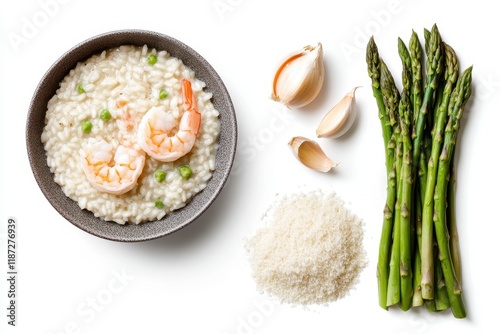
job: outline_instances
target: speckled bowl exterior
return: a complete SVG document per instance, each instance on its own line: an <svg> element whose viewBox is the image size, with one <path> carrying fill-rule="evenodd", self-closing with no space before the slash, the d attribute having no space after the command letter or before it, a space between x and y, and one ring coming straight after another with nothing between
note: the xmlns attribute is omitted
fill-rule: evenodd
<svg viewBox="0 0 500 334"><path fill-rule="evenodd" d="M200 55L184 43L169 36L155 32L140 30L120 30L102 34L91 38L75 46L55 62L44 75L34 93L28 113L26 129L27 152L35 179L50 204L67 220L79 228L89 233L102 238L115 241L132 242L151 240L171 234L196 220L214 202L226 183L235 157L237 141L237 123L234 108L229 94L223 82L212 66ZM44 148L41 139L48 102L56 92L62 80L77 63L110 48L122 45L133 45L142 46L146 44L158 50L165 50L173 56L182 60L184 64L194 70L197 77L206 83L206 91L213 93L212 102L220 114L221 129L216 157L216 168L205 189L194 197L185 207L169 214L160 220L137 225L131 224L122 225L112 222L107 222L95 217L90 211L80 209L76 202L65 196L59 185L55 183L54 176L48 167Z"/></svg>

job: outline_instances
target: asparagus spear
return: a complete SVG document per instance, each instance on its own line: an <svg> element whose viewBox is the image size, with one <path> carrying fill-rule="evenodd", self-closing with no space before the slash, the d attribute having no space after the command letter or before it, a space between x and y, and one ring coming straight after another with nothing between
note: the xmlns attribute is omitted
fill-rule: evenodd
<svg viewBox="0 0 500 334"><path fill-rule="evenodd" d="M443 141L443 132L448 116L448 106L452 92L459 74L459 67L457 58L455 52L450 46L445 44L445 53L446 65L444 75L446 82L443 90L442 99L437 112L437 117L432 130L432 146L431 155L428 160L427 173L424 191L424 196L422 218L422 281L423 289L427 292L422 296L427 299L432 299L430 292L432 283L434 278L432 264L427 261L432 255L434 241L433 237L434 231L433 221L434 207L434 196L438 164L437 164L441 150Z"/></svg>
<svg viewBox="0 0 500 334"><path fill-rule="evenodd" d="M388 281L387 294L387 306L398 304L401 299L401 279L400 270L401 238L400 221L401 223L401 198L403 189L401 179L401 171L403 160L403 145L400 134L401 129L400 129L399 122L395 130L394 135L396 142L395 160L397 181L396 184L396 200L394 208L393 234L392 247L390 251L390 257Z"/></svg>
<svg viewBox="0 0 500 334"><path fill-rule="evenodd" d="M412 111L410 98L412 81L411 62L410 53L401 38L398 38L398 50L402 63L402 77L403 89L400 100L399 107L399 118L401 130L400 136L403 147L401 174L400 180L401 184L401 196L397 199L401 201L400 216L400 269L401 299L400 306L402 310L407 310L411 307L413 290L412 273L412 252L411 225L413 193L413 185L412 140L411 136L412 126Z"/></svg>
<svg viewBox="0 0 500 334"><path fill-rule="evenodd" d="M389 174L386 213L385 215L388 226L389 224L388 219L391 218L391 226L393 236L392 247L390 241L391 234L383 226L383 234L388 240L385 245L380 246L385 253L379 253L379 258L386 256L382 261L388 261L384 265L388 264L386 277L380 279L388 280L387 284L386 303L385 307L398 303L400 296L399 269L399 206L396 199L399 198L400 187L397 180L400 174L400 170L402 162L402 144L400 140L400 125L397 121L397 115L400 97L399 92L395 84L393 76L384 62L380 60L381 77L380 84L381 82L382 95L387 117L387 121L392 127L392 135L388 147L393 147L393 169ZM390 217L387 213L388 208L395 213Z"/></svg>
<svg viewBox="0 0 500 334"><path fill-rule="evenodd" d="M381 79L381 83L382 95L384 103L386 110L387 120L392 127L397 126L398 111L399 105L400 95L398 90L395 84L394 79L390 71L384 61L380 58Z"/></svg>
<svg viewBox="0 0 500 334"><path fill-rule="evenodd" d="M392 76L389 71L384 69L382 72L386 89L383 96L385 100L389 110L394 111L393 116L397 122L393 129L393 137L396 143L395 159L396 171L395 175L396 183L396 200L394 209L393 240L390 257L389 270L389 278L387 294L387 307L401 302L401 283L402 279L401 268L401 238L402 234L401 229L401 222L403 218L402 204L403 184L403 178L402 170L404 162L404 147L402 131L404 125L401 119L401 114L407 114L406 110L409 106L408 97L405 90L404 96L404 100L400 97ZM405 79L404 87L409 88L409 80ZM399 102L396 106L393 102L397 100ZM407 242L406 237L403 242ZM396 113L396 107L399 113Z"/></svg>
<svg viewBox="0 0 500 334"><path fill-rule="evenodd" d="M427 166L429 157L431 154L432 138L429 129L432 129L433 125L433 119L428 111L428 115L425 118L423 137L420 150L420 158L418 164L418 179L419 187L417 187L417 194L414 196L420 196L422 206L424 202L427 173ZM437 87L434 93L434 105L438 107L441 101L444 84L440 79L437 84ZM428 58L433 57L430 54L431 31L424 29L425 52ZM416 124L420 109L414 109L414 125ZM413 127L413 135L414 141L416 136L416 126ZM425 89L427 89L428 84L426 81L425 85ZM433 113L437 115L437 112Z"/></svg>
<svg viewBox="0 0 500 334"><path fill-rule="evenodd" d="M422 297L421 282L422 277L421 273L422 229L422 215L423 191L427 173L427 158L426 160L425 149L421 154L418 166L414 171L414 177L418 179L418 183L414 179L414 186L413 203L415 208L414 213L414 221L417 241L415 246L414 255L413 286L414 293L412 303L413 307L421 306L425 303ZM416 119L421 103L421 96L414 95L413 108L413 125L416 124ZM416 83L415 76L418 76L418 72L413 74L413 88L412 92L414 92ZM412 139L415 135L415 126L412 126ZM411 45L415 43L415 37L411 36L414 41L410 45L411 49L417 47ZM412 61L417 57L412 55Z"/></svg>
<svg viewBox="0 0 500 334"><path fill-rule="evenodd" d="M398 38L398 53L400 57L402 64L402 84L403 88L402 93L408 95L409 101L411 101L413 86L412 60L409 51L404 42L401 38ZM408 106L408 110L412 110L410 102ZM401 118L401 109L399 109L400 113ZM410 117L409 122L412 121Z"/></svg>
<svg viewBox="0 0 500 334"><path fill-rule="evenodd" d="M411 95L412 109L414 113L414 117L413 121L416 122L415 118L418 114L415 111L420 109L422 102L422 95L421 97L422 89L422 48L417 34L414 30L412 33L409 44L409 49L411 61L412 78Z"/></svg>
<svg viewBox="0 0 500 334"><path fill-rule="evenodd" d="M434 127L434 123L436 119L437 111L442 101L445 82L441 74L437 79L436 85L431 102L428 107L427 115L425 118L425 122L422 142L422 146L420 149L420 163L426 165L431 155L432 145L432 128ZM425 28L424 32L425 34L426 52L428 59L432 56L428 53L432 51L430 47L433 33ZM425 184L427 180L427 167L419 177L419 181L421 185L422 193L422 204L424 200ZM441 65L446 66L446 54L445 54L443 64ZM426 82L426 89L428 85ZM443 48L442 52L445 53Z"/></svg>
<svg viewBox="0 0 500 334"><path fill-rule="evenodd" d="M431 31L427 30L429 29L424 28L424 45L426 54L430 54L429 53L430 48L429 48L431 37Z"/></svg>
<svg viewBox="0 0 500 334"><path fill-rule="evenodd" d="M450 170L451 168L447 197L447 222L448 228L450 235L450 247L452 260L455 271L456 279L460 285L462 281L461 264L461 258L460 254L459 241L458 230L456 221L455 198L456 177L454 168L453 163L453 158L452 156Z"/></svg>
<svg viewBox="0 0 500 334"><path fill-rule="evenodd" d="M422 306L424 302L422 297L420 284L421 280L421 202L419 197L414 196L415 212L415 226L417 242L414 252L413 275L413 288L412 305L413 307Z"/></svg>
<svg viewBox="0 0 500 334"><path fill-rule="evenodd" d="M456 277L454 270L449 247L449 235L446 224L446 197L451 163L451 159L453 155L464 107L471 94L472 67L468 67L460 76L452 93L448 110L449 118L445 131L443 146L439 159L434 203L435 209L434 222L437 244L439 248L439 255L445 283L453 315L457 318L462 318L466 317L466 313L461 292L461 287Z"/></svg>
<svg viewBox="0 0 500 334"><path fill-rule="evenodd" d="M382 95L382 90L380 81L381 71L381 60L379 56L378 48L372 35L368 43L366 51L366 60L368 67L368 74L372 82L372 89L377 105L379 113L377 113L382 124L382 131L384 142L384 146L386 153L386 161L387 175L393 167L391 163L387 164L393 157L393 151L387 151L392 134L392 125L388 122L388 118Z"/></svg>
<svg viewBox="0 0 500 334"><path fill-rule="evenodd" d="M427 120L428 114L432 106L434 93L437 88L443 69L444 58L442 50L442 43L440 34L436 25L434 25L431 31L431 35L427 45L428 57L426 65L427 77L427 82L425 92L423 99L422 105L418 113L414 140L413 145L413 161L416 170L421 154L421 146L425 136L424 130ZM434 275L433 270L433 260L432 251L429 253L423 245L421 257L422 261L422 297L425 299L432 299L434 295L433 280Z"/></svg>
<svg viewBox="0 0 500 334"><path fill-rule="evenodd" d="M371 37L368 43L366 53L366 60L368 67L368 74L372 81L372 90L378 106L378 115L381 122L385 153L385 158L387 178L386 203L384 210L384 215L382 231L379 247L379 254L377 268L379 303L380 307L387 309L387 289L389 273L389 263L392 239L391 241L391 236L393 228L393 214L396 197L396 169L394 161L394 157L395 141L390 139L393 137L393 129L388 119L384 102L380 80L381 74L381 62L379 56L378 49L373 37Z"/></svg>
<svg viewBox="0 0 500 334"><path fill-rule="evenodd" d="M403 152L401 172L401 195L397 200L401 202L399 227L400 229L400 259L401 293L401 301L400 308L407 311L411 306L413 290L412 278L411 255L411 225L412 203L412 183L413 183L411 154L412 150L411 143L411 139L410 102L407 94L404 91L401 97L400 108L402 113L401 122L401 140L403 144Z"/></svg>
<svg viewBox="0 0 500 334"><path fill-rule="evenodd" d="M415 129L413 134L414 142L414 146L417 146L417 152L414 152L414 164L419 162L415 159L420 156L422 143L425 139L426 135L430 131L424 131L427 124L429 124L432 120L431 113L435 99L436 92L440 86L441 78L445 63L445 60L443 55L442 40L437 26L434 24L431 31L424 29L425 51L427 57L426 66L426 78L423 99L419 109L414 109L414 119Z"/></svg>
<svg viewBox="0 0 500 334"><path fill-rule="evenodd" d="M440 265L435 266L435 283L436 287L435 300L436 311L442 311L448 309L450 306L449 298L448 297L442 269ZM439 261L438 254L437 246L436 245L435 255L436 263Z"/></svg>

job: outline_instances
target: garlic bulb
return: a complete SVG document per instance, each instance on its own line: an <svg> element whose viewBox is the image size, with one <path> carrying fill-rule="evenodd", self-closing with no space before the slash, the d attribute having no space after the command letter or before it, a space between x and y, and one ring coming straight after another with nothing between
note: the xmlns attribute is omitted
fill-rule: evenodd
<svg viewBox="0 0 500 334"><path fill-rule="evenodd" d="M336 138L341 136L348 131L354 122L356 116L355 99L355 90L360 87L355 87L338 103L327 113L320 123L316 131L317 137L327 137Z"/></svg>
<svg viewBox="0 0 500 334"><path fill-rule="evenodd" d="M296 158L304 165L314 170L323 172L327 172L339 164L333 162L323 151L319 145L319 144L314 141L304 137L297 136L291 139L288 144L292 150Z"/></svg>
<svg viewBox="0 0 500 334"><path fill-rule="evenodd" d="M279 67L274 77L273 84L273 90L271 98L274 100L282 103L289 108L300 108L310 103L318 94L322 86L324 79L323 50L320 42L315 46L306 46L286 59Z"/></svg>

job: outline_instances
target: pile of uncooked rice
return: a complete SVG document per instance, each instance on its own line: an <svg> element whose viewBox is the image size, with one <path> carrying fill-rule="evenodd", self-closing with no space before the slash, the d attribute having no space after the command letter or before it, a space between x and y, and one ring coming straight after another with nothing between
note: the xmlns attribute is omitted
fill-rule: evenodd
<svg viewBox="0 0 500 334"><path fill-rule="evenodd" d="M97 217L122 224L127 223L135 224L160 219L170 212L183 207L196 194L205 188L215 168L215 159L220 128L219 114L211 102L212 94L204 91L205 83L196 78L193 70L184 65L180 59L173 57L166 51L158 51L146 45L142 47L125 45L104 51L78 64L62 81L59 88L48 104L45 127L41 137L47 156L47 162L56 182L60 185L65 195L76 201L81 208L89 210ZM181 78L190 79L202 118L201 126L194 146L190 153L174 162L160 162L146 155L145 166L136 186L124 195L114 195L98 191L88 181L81 165L82 156L89 141L104 140L111 144L114 149L125 142L134 140L142 117L153 107L164 106L179 121L184 111L182 103ZM178 167L187 163L194 173L187 181L178 174ZM154 172L159 169L166 171L166 179L160 183L155 179ZM90 133L84 133L81 123L88 120L93 124ZM100 120L99 113L107 108L112 117L108 120ZM152 54L158 58L155 64L148 63L148 57ZM154 204L158 200L164 203L163 207ZM167 97L161 96L160 92L167 92Z"/></svg>
<svg viewBox="0 0 500 334"><path fill-rule="evenodd" d="M259 291L278 298L280 302L299 305L326 304L346 296L357 282L361 272L366 266L366 254L363 247L363 222L346 208L343 201L334 192L326 193L320 190L300 192L289 195L279 196L264 217L264 226L260 227L246 242L251 270Z"/></svg>

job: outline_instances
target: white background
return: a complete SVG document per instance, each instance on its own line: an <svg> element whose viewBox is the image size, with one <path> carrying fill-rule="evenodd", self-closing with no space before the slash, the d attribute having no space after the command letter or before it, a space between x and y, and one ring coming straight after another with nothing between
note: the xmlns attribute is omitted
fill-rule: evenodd
<svg viewBox="0 0 500 334"><path fill-rule="evenodd" d="M322 333L366 331L377 333L489 333L498 331L498 281L495 276L498 250L499 220L496 211L498 207L498 138L500 83L498 36L500 22L491 2L477 0L463 6L454 1L377 0L331 2L321 1L208 0L178 1L27 0L0 2L1 37L0 137L1 153L1 268L6 266L6 221L14 217L18 225L18 270L17 327L7 326L7 299L6 268L0 276L0 319L1 333L199 333L222 334L245 333ZM37 187L28 162L25 143L25 122L31 97L42 75L61 54L81 41L106 31L134 28L157 31L184 41L208 60L222 77L233 99L239 126L238 153L230 180L212 207L192 225L170 236L144 243L120 243L99 239L76 228L55 211ZM437 22L444 40L456 49L463 68L473 64L474 92L465 116L459 144L458 193L458 215L464 271L464 296L469 318L456 321L450 313L432 314L423 309L404 312L392 308L388 313L378 307L375 269L385 191L384 154L379 120L365 65L365 47L368 35L374 35L380 51L398 81L400 77L400 63L397 53L397 36L408 41L413 28L423 41L423 28L429 28ZM302 185L336 191L365 223L365 247L370 261L350 295L326 307L307 309L276 304L269 296L258 294L250 272L243 242L261 225L261 216L277 195L294 191ZM315 102L302 110L289 111L269 99L272 75L279 60L290 52L315 42L323 42L326 76L323 90ZM351 132L339 140L318 140L326 152L341 164L334 172L323 174L306 169L295 160L286 144L295 135L314 137L314 129L325 112L353 87L360 85L357 95L358 118ZM36 23L35 30L26 27Z"/></svg>

